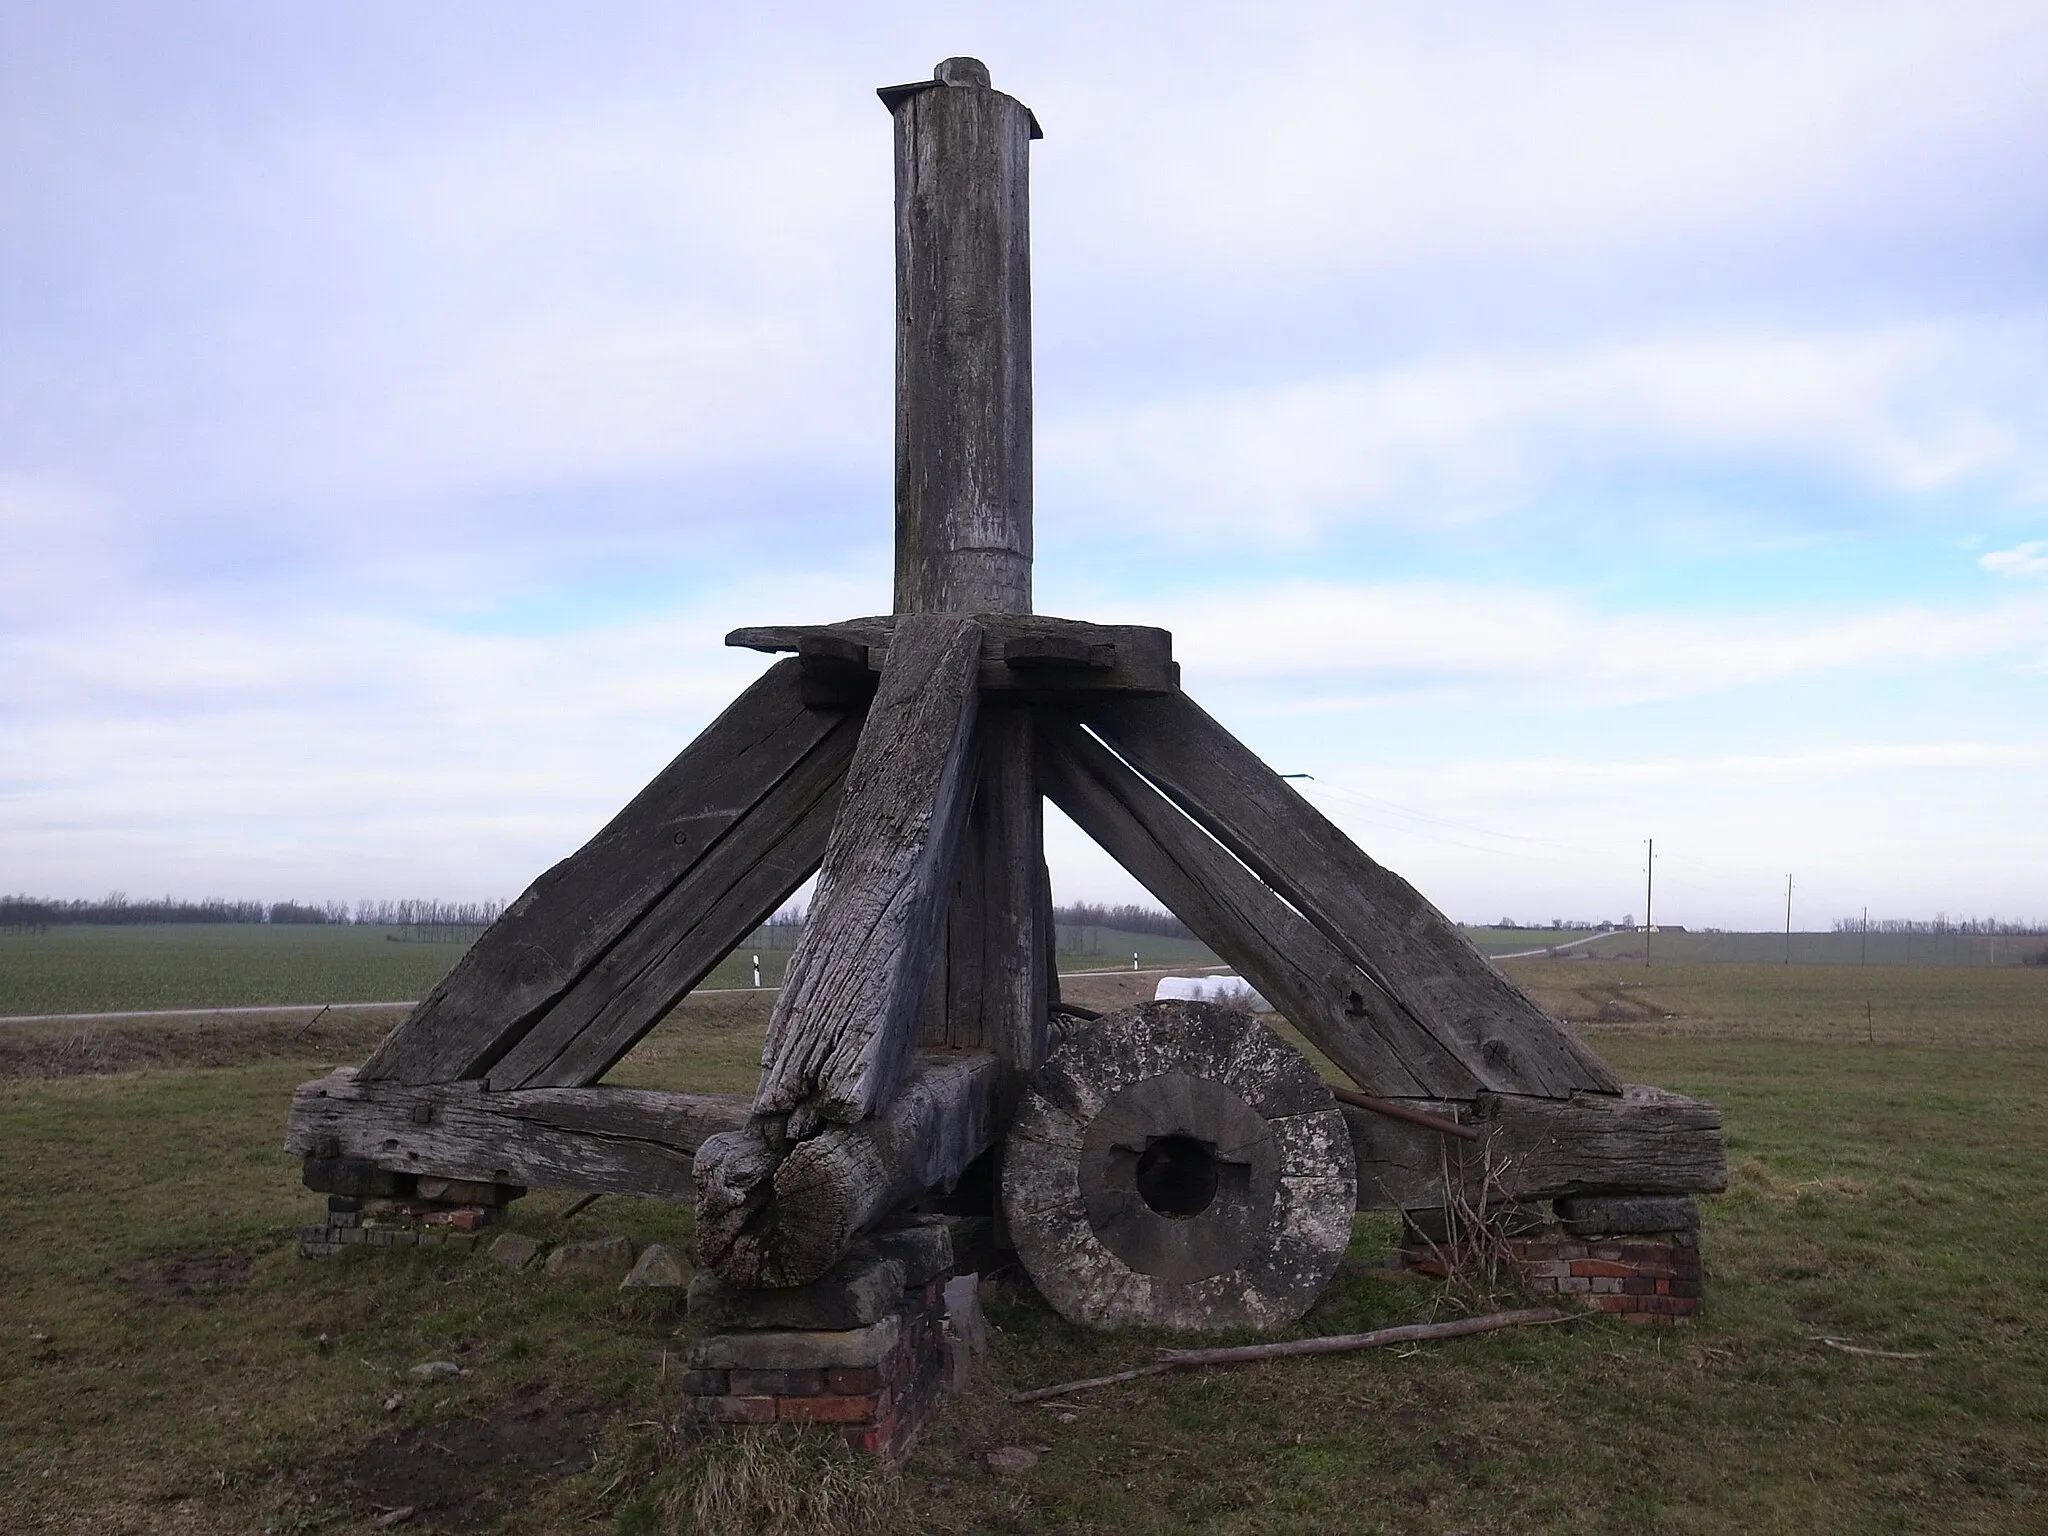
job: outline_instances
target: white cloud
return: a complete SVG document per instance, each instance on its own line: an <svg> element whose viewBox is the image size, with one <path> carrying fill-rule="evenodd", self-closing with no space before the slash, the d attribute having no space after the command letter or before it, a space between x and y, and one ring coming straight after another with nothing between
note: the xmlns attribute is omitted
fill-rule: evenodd
<svg viewBox="0 0 2048 1536"><path fill-rule="evenodd" d="M2015 577L2048 577L2048 540L2025 541L2011 549L1990 552L1980 557L1978 562L1983 568L1996 574Z"/></svg>
<svg viewBox="0 0 2048 1536"><path fill-rule="evenodd" d="M1674 482L1703 459L1727 469L1814 469L1857 488L1893 497L1944 489L1987 477L2048 479L2037 445L2048 435L2048 370L2008 341L1933 326L1855 333L1704 334L1584 346L1558 352L1432 358L1356 376L1161 398L1046 423L1040 446L1053 494L1079 506L1131 509L1159 524L1290 538L1353 521L1396 521L1424 527L1501 514L1586 472L1662 464Z"/></svg>
<svg viewBox="0 0 2048 1536"><path fill-rule="evenodd" d="M1296 582L1179 594L1162 605L1151 620L1171 629L1191 690L1213 680L1242 690L1263 689L1268 710L1334 711L1435 697L1490 697L1506 704L1588 708L1725 691L1793 677L1928 668L1999 657L2023 667L2048 665L2048 604L2030 597L1974 611L1910 605L1834 613L1787 609L1718 614L1691 612L1607 612L1568 594L1534 588L1424 583L1351 584Z"/></svg>

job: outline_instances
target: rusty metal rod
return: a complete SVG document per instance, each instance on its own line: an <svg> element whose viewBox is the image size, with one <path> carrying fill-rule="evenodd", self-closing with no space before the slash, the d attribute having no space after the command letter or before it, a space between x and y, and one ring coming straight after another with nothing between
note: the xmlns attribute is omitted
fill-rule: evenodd
<svg viewBox="0 0 2048 1536"><path fill-rule="evenodd" d="M1333 1096L1340 1102L1437 1132L1442 1135L1470 1142L1480 1142L1483 1134L1477 1129L1412 1108L1398 1102L1374 1097L1343 1087L1332 1087Z"/></svg>

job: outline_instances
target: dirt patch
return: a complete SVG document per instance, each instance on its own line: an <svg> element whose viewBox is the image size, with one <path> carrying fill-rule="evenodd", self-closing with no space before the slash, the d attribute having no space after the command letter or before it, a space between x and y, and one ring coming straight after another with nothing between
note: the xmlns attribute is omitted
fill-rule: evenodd
<svg viewBox="0 0 2048 1536"><path fill-rule="evenodd" d="M218 1015L168 1020L121 1020L10 1025L0 1029L0 1080L112 1074L149 1068L232 1067L267 1059L290 1058L353 1061L367 1055L404 1013L405 1009L335 1012L309 1022L302 1011L275 1017Z"/></svg>
<svg viewBox="0 0 2048 1536"><path fill-rule="evenodd" d="M378 1515L409 1508L414 1511L404 1528L458 1532L488 1529L536 1484L588 1471L594 1462L593 1444L606 1416L594 1407L559 1403L545 1397L545 1388L534 1387L514 1396L490 1419L470 1417L403 1428L377 1438L332 1467L337 1495L362 1513Z"/></svg>
<svg viewBox="0 0 2048 1536"><path fill-rule="evenodd" d="M1626 983L1619 985L1602 980L1575 987L1565 1011L1573 1023L1583 1025L1624 1025L1660 1022L1669 1015L1663 1004Z"/></svg>
<svg viewBox="0 0 2048 1536"><path fill-rule="evenodd" d="M201 1250L135 1260L118 1270L117 1277L131 1288L136 1300L149 1305L207 1305L247 1287L251 1261L245 1253Z"/></svg>

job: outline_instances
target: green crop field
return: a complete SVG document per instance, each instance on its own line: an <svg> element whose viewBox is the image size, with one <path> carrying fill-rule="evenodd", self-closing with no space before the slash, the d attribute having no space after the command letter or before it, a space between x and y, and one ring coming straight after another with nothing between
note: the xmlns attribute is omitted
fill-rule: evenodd
<svg viewBox="0 0 2048 1536"><path fill-rule="evenodd" d="M445 975L466 948L466 942L420 942L408 930L362 925L181 924L177 925L66 925L38 934L0 933L0 1018L56 1014L389 1002L418 999ZM1063 971L1126 965L1135 950L1145 966L1215 964L1215 955L1194 941L1096 928L1063 928L1059 962ZM779 985L791 951L772 942L787 936L763 932L728 956L701 985L709 989L751 986L756 955L764 987Z"/></svg>
<svg viewBox="0 0 2048 1536"><path fill-rule="evenodd" d="M1534 960L1511 970L1627 1076L1714 1099L1727 1113L1730 1192L1706 1202L1707 1316L1683 1329L1638 1332L1598 1320L1409 1349L1150 1378L1047 1405L1011 1406L1006 1391L1143 1363L1159 1339L1078 1331L1050 1315L1013 1276L991 1283L994 1353L983 1381L943 1404L899 1480L855 1471L887 1531L1305 1532L2021 1532L2048 1519L2048 970L1708 964L1657 968ZM674 1378L685 1325L675 1305L433 1251L298 1260L292 1230L318 1208L278 1143L291 1085L361 1053L384 1024L330 1017L305 1039L262 1019L9 1027L47 1049L0 1059L0 1528L58 1532L369 1532L381 1530L684 1532L688 1488L729 1450L679 1433ZM769 999L733 992L693 999L619 1069L620 1080L721 1090L751 1086ZM1361 1267L1342 1278L1296 1332L1336 1332L1444 1315L1462 1303L1443 1287ZM514 1227L548 1240L613 1231L686 1240L689 1212L611 1197L565 1224L564 1197L539 1191L515 1205ZM1149 990L1150 974L1071 979L1076 999L1108 1007ZM982 1458L1003 1445L1039 1453L1029 1471L997 1476ZM1375 1258L1392 1237L1384 1218L1360 1218L1354 1252ZM421 1385L409 1367L438 1358L468 1374ZM810 1530L857 1529L851 1514Z"/></svg>
<svg viewBox="0 0 2048 1536"><path fill-rule="evenodd" d="M1557 958L1660 964L1783 964L1801 965L1940 966L2011 966L2048 957L2048 934L2021 935L1794 932L1789 940L1783 932L1682 932L1665 929L1646 936L1639 932L1603 934L1569 930L1466 927L1465 934L1487 955L1497 957L1558 948Z"/></svg>

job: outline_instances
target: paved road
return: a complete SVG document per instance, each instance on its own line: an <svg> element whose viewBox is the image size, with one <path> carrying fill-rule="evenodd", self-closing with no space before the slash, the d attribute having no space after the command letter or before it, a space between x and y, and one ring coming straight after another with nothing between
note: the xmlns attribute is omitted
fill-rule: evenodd
<svg viewBox="0 0 2048 1536"><path fill-rule="evenodd" d="M356 1002L325 1004L287 1004L181 1009L16 1016L0 1016L0 1025L39 1023L83 1023L121 1021L208 1018L227 1016L316 1014L325 1009L337 1012L347 1010L410 1009L417 1006L417 1000L395 1000L380 1002ZM776 986L699 989L691 995L704 995L758 991L769 993L778 991Z"/></svg>
<svg viewBox="0 0 2048 1536"><path fill-rule="evenodd" d="M1489 955L1488 959L1495 961L1546 956L1554 952L1575 948L1612 935L1619 930L1608 930L1556 945L1509 953Z"/></svg>
<svg viewBox="0 0 2048 1536"><path fill-rule="evenodd" d="M0 1016L0 1026L16 1024L75 1023L211 1018L228 1016L313 1015L325 1009L338 1012L346 1010L406 1009L417 1006L417 1000L323 1004L291 1004L13 1016ZM699 988L690 995L694 996L757 992L772 994L780 990L778 985L755 987ZM1228 970L1227 965L1175 967L1148 967L1141 974L1165 974L1177 970L1190 972ZM1103 970L1061 972L1063 976L1133 975L1127 967Z"/></svg>

